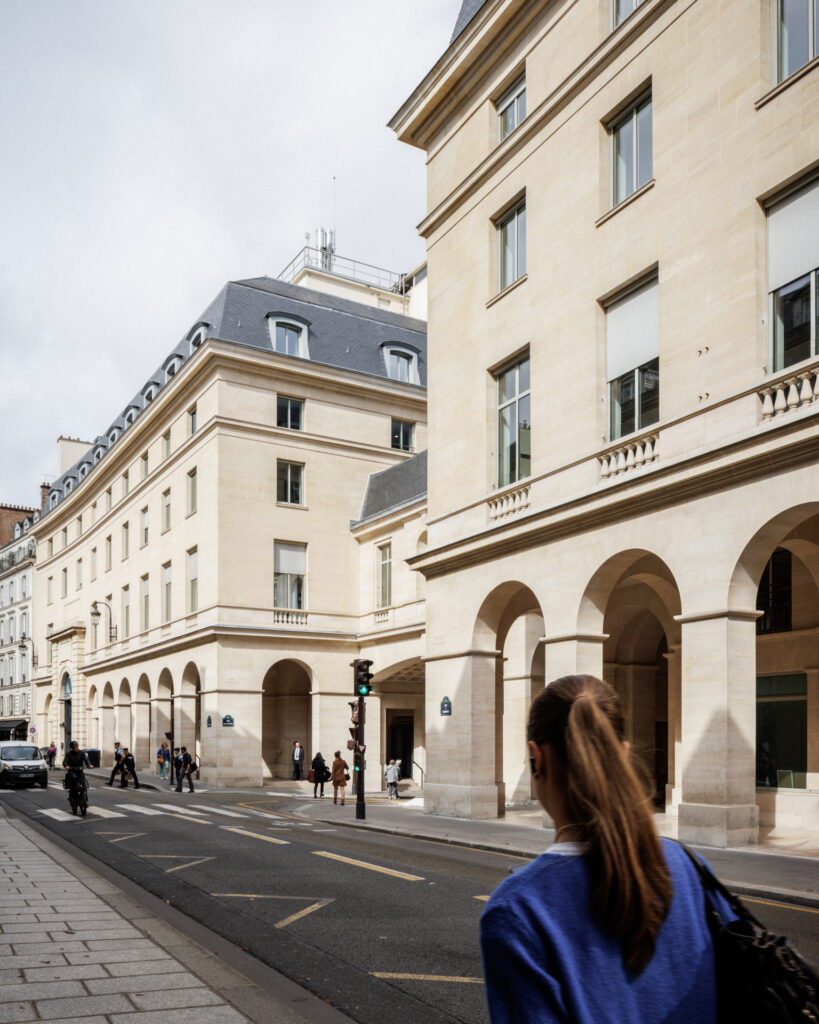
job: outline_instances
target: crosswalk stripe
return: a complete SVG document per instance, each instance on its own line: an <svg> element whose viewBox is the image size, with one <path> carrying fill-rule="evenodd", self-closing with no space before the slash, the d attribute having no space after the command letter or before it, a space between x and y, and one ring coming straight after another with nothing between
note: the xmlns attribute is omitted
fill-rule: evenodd
<svg viewBox="0 0 819 1024"><path fill-rule="evenodd" d="M157 816L166 814L166 812L154 809L143 805L123 804L118 804L117 807L127 810L147 815Z"/></svg>
<svg viewBox="0 0 819 1024"><path fill-rule="evenodd" d="M183 804L175 804L173 805L161 803L156 803L154 806L168 810L176 813L180 812L197 817L203 817L204 815L199 811L190 809Z"/></svg>
<svg viewBox="0 0 819 1024"><path fill-rule="evenodd" d="M46 809L39 812L44 815L52 818L58 821L75 820L75 816L61 809L51 808L53 809Z"/></svg>
<svg viewBox="0 0 819 1024"><path fill-rule="evenodd" d="M88 806L87 810L89 814L95 815L104 818L114 818L125 817L125 815L119 812L96 806Z"/></svg>
<svg viewBox="0 0 819 1024"><path fill-rule="evenodd" d="M207 812L228 817L246 819L248 815L241 814L234 811L223 808L211 807L207 807Z"/></svg>

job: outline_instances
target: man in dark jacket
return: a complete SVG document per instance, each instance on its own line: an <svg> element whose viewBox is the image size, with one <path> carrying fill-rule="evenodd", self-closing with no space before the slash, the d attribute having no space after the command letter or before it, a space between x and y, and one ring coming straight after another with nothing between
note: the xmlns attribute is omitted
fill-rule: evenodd
<svg viewBox="0 0 819 1024"><path fill-rule="evenodd" d="M183 779L187 779L189 787L189 792L194 792L192 776L194 766L192 757L187 751L186 746L181 747L181 763L178 772L178 781L176 789L177 792L182 792L182 785Z"/></svg>
<svg viewBox="0 0 819 1024"><path fill-rule="evenodd" d="M118 740L115 741L114 764L110 777L106 785L112 786L115 776L122 771L122 749Z"/></svg>
<svg viewBox="0 0 819 1024"><path fill-rule="evenodd" d="M299 741L295 741L293 747L293 780L301 780L303 776L303 768L305 757L305 753L304 749Z"/></svg>
<svg viewBox="0 0 819 1024"><path fill-rule="evenodd" d="M127 788L127 776L129 772L132 775L135 788L139 789L139 783L135 767L135 760L133 755L128 748L123 748L123 754L121 762L122 767L120 788Z"/></svg>

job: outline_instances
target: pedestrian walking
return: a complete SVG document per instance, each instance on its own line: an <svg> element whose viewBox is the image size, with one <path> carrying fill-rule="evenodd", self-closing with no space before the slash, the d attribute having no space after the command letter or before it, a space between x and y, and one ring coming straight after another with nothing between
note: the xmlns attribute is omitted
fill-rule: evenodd
<svg viewBox="0 0 819 1024"><path fill-rule="evenodd" d="M331 779L333 786L333 801L335 805L338 801L338 794L340 789L341 797L341 804L344 805L346 785L349 780L349 774L347 762L341 758L341 753L338 749L334 755L331 770Z"/></svg>
<svg viewBox="0 0 819 1024"><path fill-rule="evenodd" d="M715 1024L717 1003L713 944L704 913L702 883L683 848L669 839L660 841L653 822L651 801L641 786L630 761L619 697L609 685L591 676L568 676L552 682L532 703L528 723L528 745L537 798L555 823L555 843L533 862L503 881L493 894L480 920L480 937L491 1024L552 1024L621 1024L626 1021Z"/></svg>
<svg viewBox="0 0 819 1024"><path fill-rule="evenodd" d="M176 747L173 751L173 755L170 763L171 771L171 781L179 782L181 775L182 754L180 748Z"/></svg>
<svg viewBox="0 0 819 1024"><path fill-rule="evenodd" d="M52 741L49 746L47 752L47 756L49 768L52 769L54 768L54 763L57 752L56 746L54 742Z"/></svg>
<svg viewBox="0 0 819 1024"><path fill-rule="evenodd" d="M169 776L170 760L170 752L167 741L163 741L157 751L157 760L159 768L160 779L165 779Z"/></svg>
<svg viewBox="0 0 819 1024"><path fill-rule="evenodd" d="M135 790L140 788L135 766L135 760L133 755L128 748L123 748L121 764L122 766L120 788L127 788L127 780L129 776L133 778Z"/></svg>
<svg viewBox="0 0 819 1024"><path fill-rule="evenodd" d="M293 745L293 780L302 780L303 776L303 768L305 757L305 753L304 749L299 741L295 741Z"/></svg>
<svg viewBox="0 0 819 1024"><path fill-rule="evenodd" d="M393 758L385 767L384 773L388 786L388 796L389 800L398 799L398 782L400 779L400 767Z"/></svg>
<svg viewBox="0 0 819 1024"><path fill-rule="evenodd" d="M324 793L324 785L330 776L326 763L319 751L314 757L312 761L311 766L314 778L314 798L317 798L319 786L320 788L320 795L323 799Z"/></svg>
<svg viewBox="0 0 819 1024"><path fill-rule="evenodd" d="M122 771L122 749L118 740L115 741L114 759L114 763L109 780L105 785L112 786L115 776Z"/></svg>
<svg viewBox="0 0 819 1024"><path fill-rule="evenodd" d="M190 793L194 792L193 780L192 775L194 769L194 765L192 757L187 751L186 747L180 747L181 756L177 773L177 780L176 792L182 792L182 784L184 779L187 779Z"/></svg>

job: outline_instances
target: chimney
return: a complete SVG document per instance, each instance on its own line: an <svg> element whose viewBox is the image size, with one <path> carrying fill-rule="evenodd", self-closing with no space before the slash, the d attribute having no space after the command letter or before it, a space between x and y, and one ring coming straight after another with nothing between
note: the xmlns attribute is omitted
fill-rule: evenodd
<svg viewBox="0 0 819 1024"><path fill-rule="evenodd" d="M44 482L40 485L41 497L41 505L40 507L41 511L46 510L47 501L50 490L50 485Z"/></svg>

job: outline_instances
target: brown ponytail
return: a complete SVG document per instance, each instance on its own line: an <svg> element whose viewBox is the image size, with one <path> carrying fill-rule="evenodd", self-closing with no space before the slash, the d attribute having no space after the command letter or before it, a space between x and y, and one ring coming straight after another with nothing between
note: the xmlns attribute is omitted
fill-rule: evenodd
<svg viewBox="0 0 819 1024"><path fill-rule="evenodd" d="M623 747L624 722L618 695L609 685L593 676L566 676L551 683L534 701L529 712L528 739L538 745L549 744L563 777L557 780L565 796L568 819L577 823L581 839L588 844L593 881L593 913L607 932L621 941L625 966L642 972L653 956L657 934L669 910L672 896L671 881L645 794Z"/></svg>

